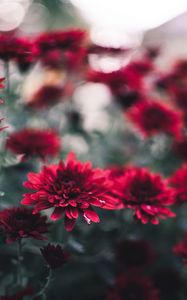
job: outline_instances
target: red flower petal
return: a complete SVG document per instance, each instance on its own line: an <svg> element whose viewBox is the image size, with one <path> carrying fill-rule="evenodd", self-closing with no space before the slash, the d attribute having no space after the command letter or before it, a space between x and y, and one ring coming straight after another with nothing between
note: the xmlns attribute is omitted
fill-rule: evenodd
<svg viewBox="0 0 187 300"><path fill-rule="evenodd" d="M63 208L59 207L55 208L55 209L52 214L50 218L52 221L56 221L57 220L61 217L63 212Z"/></svg>
<svg viewBox="0 0 187 300"><path fill-rule="evenodd" d="M75 219L71 219L71 220L66 217L65 220L65 227L67 231L72 231L74 227L76 219L75 221Z"/></svg>
<svg viewBox="0 0 187 300"><path fill-rule="evenodd" d="M99 216L97 214L94 210L90 209L86 209L85 211L84 209L84 215L83 215L85 220L86 220L87 223L90 223L90 221L97 223L100 222Z"/></svg>

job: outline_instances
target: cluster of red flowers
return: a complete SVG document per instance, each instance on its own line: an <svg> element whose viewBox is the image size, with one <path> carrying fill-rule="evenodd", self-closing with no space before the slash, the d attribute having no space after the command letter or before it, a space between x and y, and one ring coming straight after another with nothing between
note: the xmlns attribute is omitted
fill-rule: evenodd
<svg viewBox="0 0 187 300"><path fill-rule="evenodd" d="M5 34L1 34L0 37L0 57L3 61L8 62L9 60L13 60L17 65L20 69L21 71L25 71L35 62L36 56L36 51L35 44L31 42L28 38L19 37L15 37L14 35Z"/></svg>
<svg viewBox="0 0 187 300"><path fill-rule="evenodd" d="M187 267L187 232L185 232L183 239L177 244L174 246L173 251L175 255L181 257L184 263L185 267Z"/></svg>
<svg viewBox="0 0 187 300"><path fill-rule="evenodd" d="M113 286L108 289L106 297L106 300L120 300L127 299L125 300L138 299L144 300L161 299L177 299L177 296L182 287L182 281L177 269L169 267L159 267L159 253L151 243L144 239L140 238L128 239L122 240L117 244L116 253L116 259L118 272L114 282ZM186 247L184 239L174 248L174 252L178 255L184 257L186 255L185 251Z"/></svg>
<svg viewBox="0 0 187 300"><path fill-rule="evenodd" d="M27 71L29 67L39 60L46 66L54 68L62 68L75 69L78 65L80 68L82 61L86 55L86 48L84 47L86 44L86 31L79 29L69 29L67 30L55 31L41 34L40 36L31 39L26 37L18 37L13 34L0 34L0 59L6 62L10 61L10 60L15 62L20 70L21 71Z"/></svg>
<svg viewBox="0 0 187 300"><path fill-rule="evenodd" d="M61 137L55 130L34 128L27 127L9 134L5 142L5 149L21 157L22 162L31 158L38 158L45 164L40 170L28 173L27 181L22 185L30 191L25 193L21 202L23 206L7 208L0 211L0 229L5 243L19 242L25 239L45 240L50 226L47 215L50 215L50 220L55 222L63 218L66 231L72 231L78 222L80 217L88 224L100 222L99 211L104 210L127 210L131 212L136 223L157 225L162 220L175 217L175 213L169 208L173 205L178 207L187 202L187 164L182 165L166 179L159 173L153 173L148 167L132 166L126 166L107 168L94 168L90 162L83 162L78 160L73 153L69 153L65 161L48 164L48 159L58 157L61 150ZM40 62L47 72L55 71L49 77L60 77L63 72L65 84L61 79L54 85L50 80L33 93L33 98L27 102L27 107L39 110L47 108L60 102L63 97L72 93L75 86L75 77L91 82L105 84L109 89L115 103L119 104L123 114L132 126L145 138L162 133L171 136L173 151L183 160L187 160L187 140L184 129L187 125L187 91L186 87L187 79L187 61L182 61L175 65L169 74L159 75L155 67L155 59L159 53L159 48L147 48L142 60L136 59L114 71L108 72L92 70L89 65L89 55L118 54L125 53L128 49L105 47L91 44L85 31L78 28L44 33L31 40L26 38L3 34L0 35L0 59L7 63L12 60L21 71L25 71L36 62ZM158 300L160 289L159 276L155 279L144 271L155 261L156 252L147 240L136 238L127 238L119 243L116 250L117 275L113 286L106 295L106 300ZM49 269L53 270L63 265L68 261L70 256L61 245L49 243L39 249ZM184 237L174 248L173 252L182 259L187 267L187 233ZM25 290L11 296L0 297L0 299L21 299L34 294ZM79 112L71 111L67 116L77 124L80 120ZM164 90L163 99L151 96L160 89ZM6 127L0 127L1 131ZM2 82L0 78L0 87Z"/></svg>
<svg viewBox="0 0 187 300"><path fill-rule="evenodd" d="M21 204L34 206L34 214L46 209L53 208L54 210L51 216L52 221L58 220L64 213L65 219L65 226L68 231L73 229L75 222L79 215L82 215L85 221L89 224L92 222L99 222L99 217L93 208L95 206L104 209L116 209L129 208L133 210L135 218L143 223L150 222L154 224L158 224L158 218L165 219L176 215L166 207L174 203L173 189L168 187L167 184L161 176L157 174L152 174L148 169L133 167L125 169L121 174L116 176L110 172L99 169L91 168L91 163L83 163L76 160L74 156L70 153L66 163L61 162L56 165L45 166L40 173L28 173L28 181L24 183L25 187L35 192L26 194Z"/></svg>

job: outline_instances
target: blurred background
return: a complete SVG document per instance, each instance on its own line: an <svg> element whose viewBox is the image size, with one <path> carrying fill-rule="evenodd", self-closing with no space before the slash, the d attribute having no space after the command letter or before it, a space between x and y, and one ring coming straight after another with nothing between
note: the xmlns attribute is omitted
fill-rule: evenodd
<svg viewBox="0 0 187 300"><path fill-rule="evenodd" d="M91 36L94 42L104 45L134 47L146 44L163 44L167 49L167 60L174 56L185 56L186 40L185 42L187 28L186 24L187 20L186 16L187 12L187 1L183 0L165 1L160 0L154 1L144 0L140 1L134 0L130 1L124 0L109 1L105 0L92 0L88 1L84 0L6 0L0 0L0 31L6 32L7 31L18 30L28 34L35 34L43 30L60 28L68 26L79 26L91 29Z"/></svg>

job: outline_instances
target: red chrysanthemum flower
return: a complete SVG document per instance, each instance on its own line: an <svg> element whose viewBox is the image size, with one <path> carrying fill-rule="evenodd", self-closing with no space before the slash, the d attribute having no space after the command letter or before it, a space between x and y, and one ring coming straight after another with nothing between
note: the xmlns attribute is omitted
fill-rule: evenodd
<svg viewBox="0 0 187 300"><path fill-rule="evenodd" d="M135 240L129 239L125 239L127 240L120 241L119 245L118 243L116 254L120 267L125 268L141 268L146 266L153 262L155 258L156 254L154 250L151 246L146 240L142 239Z"/></svg>
<svg viewBox="0 0 187 300"><path fill-rule="evenodd" d="M54 68L60 68L64 67L68 69L75 69L83 61L86 54L84 47L84 45L86 42L87 35L85 31L80 29L70 29L62 31L54 31L46 33L41 34L36 40L36 45L38 49L39 56L43 65Z"/></svg>
<svg viewBox="0 0 187 300"><path fill-rule="evenodd" d="M57 165L52 165L44 167L39 174L33 173L28 173L28 181L24 183L24 186L35 191L29 194L25 194L25 198L22 200L22 204L35 206L34 213L50 208L55 208L50 218L55 221L61 217L64 212L65 216L65 224L66 230L71 231L73 228L76 220L80 213L88 224L92 222L99 222L99 217L93 209L93 206L109 209L114 208L114 203L118 202L106 193L111 189L111 183L107 177L107 172L100 169L93 169L90 162L84 163L76 160L74 154L69 154L68 158L66 163L61 162Z"/></svg>
<svg viewBox="0 0 187 300"><path fill-rule="evenodd" d="M185 233L182 240L177 244L173 247L173 251L176 256L181 257L186 268L187 266L187 232L185 232Z"/></svg>
<svg viewBox="0 0 187 300"><path fill-rule="evenodd" d="M31 41L24 37L19 37L18 39L17 37L17 43L19 44L19 48L18 46L16 53L15 61L20 71L23 72L27 71L36 61L37 59L38 52L36 48L35 43L31 42Z"/></svg>
<svg viewBox="0 0 187 300"><path fill-rule="evenodd" d="M6 148L15 154L19 155L23 154L23 158L28 158L36 156L44 160L48 157L52 157L57 156L60 150L60 138L53 130L49 129L26 128L11 134L9 136L6 143Z"/></svg>
<svg viewBox="0 0 187 300"><path fill-rule="evenodd" d="M90 71L88 74L88 80L94 82L106 84L111 90L114 95L117 94L117 95L122 91L131 89L134 90L138 90L142 88L142 79L140 75L136 72L133 70L125 68L123 68L116 71L111 72L107 73L100 71Z"/></svg>
<svg viewBox="0 0 187 300"><path fill-rule="evenodd" d="M56 245L56 246L49 243L49 244L40 249L42 255L51 269L55 269L60 267L66 263L69 260L70 254L66 251L59 245Z"/></svg>
<svg viewBox="0 0 187 300"><path fill-rule="evenodd" d="M187 178L187 164L184 164L181 169L176 170L174 174L168 179L169 184L175 189L175 201L177 204L181 204L187 202L187 184L186 186Z"/></svg>
<svg viewBox="0 0 187 300"><path fill-rule="evenodd" d="M160 174L155 174L151 173L148 169L144 168L131 167L126 171L124 175L114 181L113 193L116 193L121 200L123 204L124 208L129 208L134 210L134 214L135 218L139 220L144 224L150 222L153 224L159 224L158 218L165 219L169 217L173 217L176 215L165 206L172 205L174 201L173 196L173 190L169 188L164 180Z"/></svg>
<svg viewBox="0 0 187 300"><path fill-rule="evenodd" d="M46 51L52 50L55 49L70 50L77 51L85 42L86 37L86 33L84 30L80 29L66 29L68 30L50 31L52 32L43 33L37 37L36 41L35 42L41 54L42 54Z"/></svg>
<svg viewBox="0 0 187 300"><path fill-rule="evenodd" d="M102 83L108 86L112 93L114 97L114 99L123 109L127 109L136 103L137 103L142 100L143 96L142 96L141 92L143 88L143 83L141 75L136 71L132 68L133 69L126 67L128 68L123 68L119 70L107 73L106 73L99 71L90 71L88 75L88 80L94 82Z"/></svg>
<svg viewBox="0 0 187 300"><path fill-rule="evenodd" d="M25 69L29 65L35 60L36 52L33 42L32 44L28 39L21 37L16 37L12 35L5 34L1 34L0 37L0 59L4 60L5 61L12 60L12 59L16 61L20 67L21 68Z"/></svg>
<svg viewBox="0 0 187 300"><path fill-rule="evenodd" d="M24 238L32 238L40 240L46 239L43 235L43 234L48 232L49 223L46 222L47 218L44 216L42 216L38 213L34 215L33 216L32 210L24 207L16 207L18 208L13 207L13 208L6 209L0 212L0 227L5 235L6 237L6 243L11 243L17 240Z"/></svg>
<svg viewBox="0 0 187 300"><path fill-rule="evenodd" d="M41 61L43 66L54 69L62 69L68 71L74 71L77 69L79 69L79 73L81 70L85 59L86 53L85 49L81 49L83 48L80 49L76 51L62 51L61 49L57 49L49 51L47 51L43 56L42 54Z"/></svg>
<svg viewBox="0 0 187 300"><path fill-rule="evenodd" d="M172 135L179 137L181 135L182 125L182 118L180 113L173 110L170 106L154 101L143 101L134 106L129 110L128 109L127 115L130 121L137 127L144 137L146 137L163 132Z"/></svg>
<svg viewBox="0 0 187 300"><path fill-rule="evenodd" d="M116 284L112 289L110 289L106 298L106 300L157 300L159 299L158 290L154 287L152 282L150 278L142 276L142 274L137 273L131 274L118 276Z"/></svg>
<svg viewBox="0 0 187 300"><path fill-rule="evenodd" d="M0 59L7 61L10 59L14 59L16 56L17 50L19 46L17 42L17 38L11 35L5 34L1 34L0 37Z"/></svg>

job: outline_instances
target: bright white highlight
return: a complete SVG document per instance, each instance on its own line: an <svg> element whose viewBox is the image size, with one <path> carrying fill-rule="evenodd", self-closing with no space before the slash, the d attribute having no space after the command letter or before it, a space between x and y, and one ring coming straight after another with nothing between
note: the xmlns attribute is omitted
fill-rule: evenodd
<svg viewBox="0 0 187 300"><path fill-rule="evenodd" d="M0 31L8 31L13 30L20 26L25 16L27 10L29 6L31 1L29 0L0 0Z"/></svg>
<svg viewBox="0 0 187 300"><path fill-rule="evenodd" d="M143 33L148 30L158 26L166 22L187 10L187 0L70 0L80 11L83 16L91 26L91 37L94 42L101 45L106 45L116 47L125 45L131 48L137 48L142 42Z"/></svg>
<svg viewBox="0 0 187 300"><path fill-rule="evenodd" d="M112 28L118 30L124 30L129 33L136 32L144 31L158 26L171 19L183 12L187 10L187 0L114 0L71 0L71 2L79 8L82 12L84 16L92 25L96 25L102 28Z"/></svg>

